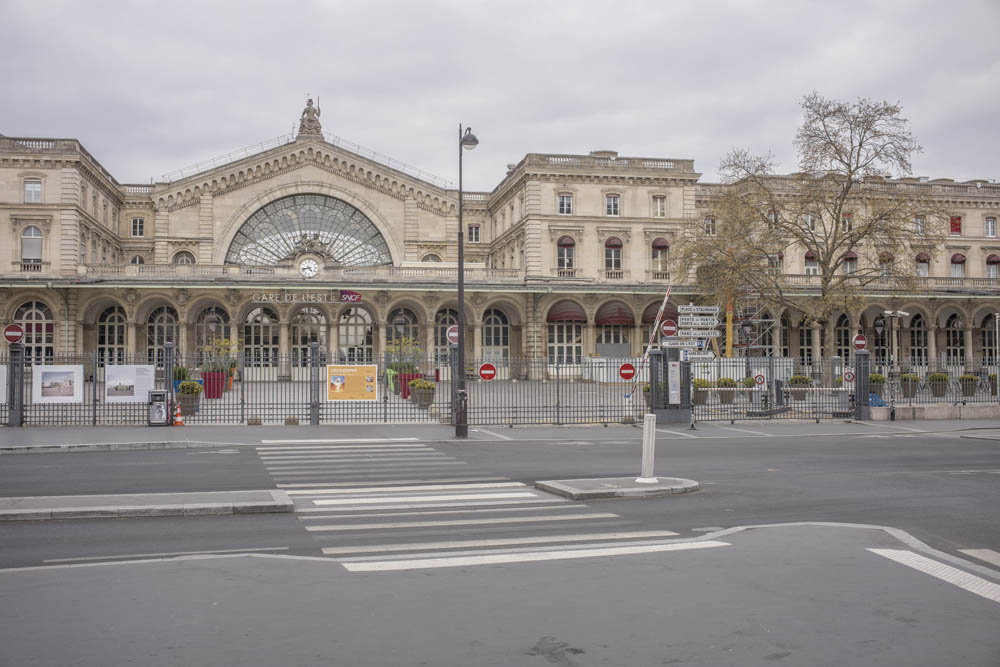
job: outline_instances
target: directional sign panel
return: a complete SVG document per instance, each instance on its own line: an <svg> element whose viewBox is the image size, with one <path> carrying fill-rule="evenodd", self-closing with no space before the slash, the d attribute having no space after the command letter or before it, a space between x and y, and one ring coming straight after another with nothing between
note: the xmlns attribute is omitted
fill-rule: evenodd
<svg viewBox="0 0 1000 667"><path fill-rule="evenodd" d="M680 329L677 333L678 338L712 338L720 336L722 334L718 330L710 329Z"/></svg>
<svg viewBox="0 0 1000 667"><path fill-rule="evenodd" d="M689 356L691 361L707 361L715 359L715 354L711 351L705 351L703 352L693 353Z"/></svg>
<svg viewBox="0 0 1000 667"><path fill-rule="evenodd" d="M681 327L702 327L713 328L719 326L719 318L708 316L701 316L685 315L678 317L678 325Z"/></svg>
<svg viewBox="0 0 1000 667"><path fill-rule="evenodd" d="M663 338L660 343L661 347L666 348L695 348L696 344L693 340L681 340L673 338Z"/></svg>
<svg viewBox="0 0 1000 667"><path fill-rule="evenodd" d="M678 314L698 314L715 315L719 313L720 308L717 306L708 306L682 305L678 307Z"/></svg>

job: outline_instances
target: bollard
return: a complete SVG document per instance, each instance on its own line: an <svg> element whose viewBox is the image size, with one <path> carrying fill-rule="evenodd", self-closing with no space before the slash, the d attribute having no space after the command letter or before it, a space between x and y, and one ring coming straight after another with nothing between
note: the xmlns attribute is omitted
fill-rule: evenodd
<svg viewBox="0 0 1000 667"><path fill-rule="evenodd" d="M657 483L658 481L654 474L655 443L656 421L656 416L653 414L645 414L643 421L643 442L641 472L641 476L635 480L638 483Z"/></svg>

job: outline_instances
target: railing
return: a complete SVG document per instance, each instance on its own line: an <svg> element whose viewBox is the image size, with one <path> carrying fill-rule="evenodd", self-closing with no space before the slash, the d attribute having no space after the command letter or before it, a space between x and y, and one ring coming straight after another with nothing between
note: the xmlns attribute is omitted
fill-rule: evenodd
<svg viewBox="0 0 1000 667"><path fill-rule="evenodd" d="M694 168L693 160L677 160L650 158L622 157L605 157L574 155L550 155L530 154L525 160L530 163L555 166L576 166L583 167L673 170L679 169L692 172Z"/></svg>
<svg viewBox="0 0 1000 667"><path fill-rule="evenodd" d="M669 281L670 277L669 271L663 270L647 270L647 280L656 281Z"/></svg>
<svg viewBox="0 0 1000 667"><path fill-rule="evenodd" d="M115 276L140 276L147 278L176 280L224 277L233 281L271 279L282 280L303 280L296 267L280 266L243 266L184 264L179 265L171 264L114 265L98 264L79 266L78 274L82 276L98 277ZM335 280L391 282L407 283L417 281L442 282L457 282L458 272L457 267L399 267L379 266L375 267L345 267L323 270L315 282ZM484 283L509 282L523 282L523 271L518 269L490 268L480 265L466 265L465 270L466 281ZM22 263L18 262L14 265L18 270Z"/></svg>
<svg viewBox="0 0 1000 667"><path fill-rule="evenodd" d="M49 262L33 261L22 261L18 262L13 262L13 268L15 272L24 272L39 273L48 271Z"/></svg>
<svg viewBox="0 0 1000 667"><path fill-rule="evenodd" d="M622 270L605 270L605 278L608 280L623 280L625 277L625 272Z"/></svg>
<svg viewBox="0 0 1000 667"><path fill-rule="evenodd" d="M1000 278L970 277L917 277L908 279L915 281L918 286L923 289L938 288L1000 287ZM821 276L813 274L785 274L780 277L782 282L788 285L819 286L821 282ZM891 279L879 279L869 282L868 286L875 286L879 285L886 287L893 285Z"/></svg>
<svg viewBox="0 0 1000 667"><path fill-rule="evenodd" d="M573 278L577 277L577 269L573 268L563 268L559 269L556 269L556 277L563 278Z"/></svg>
<svg viewBox="0 0 1000 667"><path fill-rule="evenodd" d="M153 185L136 184L129 184L121 186L121 189L127 194L149 194L153 191L154 187Z"/></svg>
<svg viewBox="0 0 1000 667"><path fill-rule="evenodd" d="M206 160L161 176L162 181L169 183L203 171L208 169L227 164L236 160L262 153L272 148L294 142L295 136L291 134L285 134L262 142L224 155Z"/></svg>
<svg viewBox="0 0 1000 667"><path fill-rule="evenodd" d="M369 149L330 133L324 133L325 140L331 144L343 148L353 153L430 183L444 189L454 189L454 184L450 181L403 162Z"/></svg>

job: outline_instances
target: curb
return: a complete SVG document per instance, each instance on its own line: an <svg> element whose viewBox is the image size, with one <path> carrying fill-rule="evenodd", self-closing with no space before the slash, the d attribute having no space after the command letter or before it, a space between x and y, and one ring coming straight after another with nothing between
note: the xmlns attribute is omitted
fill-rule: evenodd
<svg viewBox="0 0 1000 667"><path fill-rule="evenodd" d="M187 441L159 441L157 442L141 442L119 443L41 445L15 446L0 446L0 456L7 455L88 452L140 450L155 450L218 447L251 446L259 446L259 443L230 443Z"/></svg>
<svg viewBox="0 0 1000 667"><path fill-rule="evenodd" d="M270 490L271 500L253 501L225 502L148 505L114 505L41 508L27 509L0 509L0 522L91 519L124 518L138 518L192 516L213 516L243 514L284 513L294 512L294 504L286 492L281 490Z"/></svg>
<svg viewBox="0 0 1000 667"><path fill-rule="evenodd" d="M622 498L654 498L693 492L700 489L699 482L690 479L661 477L658 483L646 485L636 485L633 478L588 479L584 480L558 480L536 481L535 488L575 500L588 500ZM601 483L600 488L590 488L595 482Z"/></svg>

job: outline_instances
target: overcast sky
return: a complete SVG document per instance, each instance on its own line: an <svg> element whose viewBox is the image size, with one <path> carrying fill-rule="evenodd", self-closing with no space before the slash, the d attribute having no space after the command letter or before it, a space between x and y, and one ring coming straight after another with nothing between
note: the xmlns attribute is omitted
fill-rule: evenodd
<svg viewBox="0 0 1000 667"><path fill-rule="evenodd" d="M77 138L122 183L148 182L172 171L291 132L309 92L320 100L324 130L457 183L457 124L470 124L482 143L465 158L465 188L490 191L526 152L581 153L607 148L625 156L692 158L704 181L715 181L720 158L733 147L777 154L781 172L796 170L792 141L800 119L799 100L812 89L838 100L866 97L900 102L924 151L914 159L914 176L1000 179L1000 0L689 2L660 1L336 2L65 2L0 0L0 135Z"/></svg>

